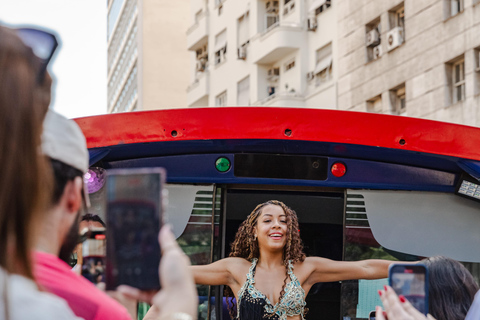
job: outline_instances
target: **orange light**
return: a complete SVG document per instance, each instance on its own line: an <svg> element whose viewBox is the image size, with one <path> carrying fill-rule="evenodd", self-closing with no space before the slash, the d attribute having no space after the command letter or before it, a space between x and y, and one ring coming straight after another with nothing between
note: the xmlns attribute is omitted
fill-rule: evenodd
<svg viewBox="0 0 480 320"><path fill-rule="evenodd" d="M97 234L96 236L95 234L95 239L98 240L103 240L107 237L103 234Z"/></svg>
<svg viewBox="0 0 480 320"><path fill-rule="evenodd" d="M337 162L333 164L331 168L331 173L336 177L341 177L345 175L346 171L346 167L343 163Z"/></svg>

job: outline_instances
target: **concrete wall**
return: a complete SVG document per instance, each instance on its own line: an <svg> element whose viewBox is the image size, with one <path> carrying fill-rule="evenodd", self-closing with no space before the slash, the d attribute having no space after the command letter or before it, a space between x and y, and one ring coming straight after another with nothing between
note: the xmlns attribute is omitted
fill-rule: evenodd
<svg viewBox="0 0 480 320"><path fill-rule="evenodd" d="M177 0L173 1L163 0L139 0L140 9L139 14L139 21L142 25L141 34L142 41L139 47L140 82L139 93L141 103L140 110L163 109L187 107L187 96L186 89L189 82L190 66L189 68L190 54L187 50L186 33L189 24L190 0Z"/></svg>

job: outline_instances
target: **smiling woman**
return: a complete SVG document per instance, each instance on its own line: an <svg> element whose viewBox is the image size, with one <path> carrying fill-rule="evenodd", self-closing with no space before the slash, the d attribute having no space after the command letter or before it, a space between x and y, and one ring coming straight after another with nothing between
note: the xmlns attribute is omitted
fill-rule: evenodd
<svg viewBox="0 0 480 320"><path fill-rule="evenodd" d="M305 296L315 283L357 279L375 279L387 277L391 261L381 260L368 260L348 262L344 261L336 261L318 257L305 257L299 231L297 215L293 210L280 201L271 200L257 206L240 226L236 234L229 257L204 266L193 266L192 270L197 284L214 285L227 285L226 296L230 297L229 304L230 317L241 320L246 319L252 320L263 319L283 320L290 319L304 319L306 308Z"/></svg>

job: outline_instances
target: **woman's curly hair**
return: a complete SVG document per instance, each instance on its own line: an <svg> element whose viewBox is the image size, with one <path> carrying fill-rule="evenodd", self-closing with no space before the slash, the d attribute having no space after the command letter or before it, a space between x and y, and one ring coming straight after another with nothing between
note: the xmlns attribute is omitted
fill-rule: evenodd
<svg viewBox="0 0 480 320"><path fill-rule="evenodd" d="M293 263L305 261L305 254L303 251L303 245L300 237L298 219L296 213L282 202L275 200L270 200L257 206L241 224L236 234L235 239L231 245L231 251L228 257L241 257L251 262L255 258L259 259L260 255L258 241L254 229L256 227L258 219L261 214L263 208L268 205L276 205L281 207L286 214L287 230L287 242L283 251L283 263L285 266L285 274L286 274L280 295L279 300L281 300L285 292L285 288L288 277L288 260ZM235 316L237 304L233 302L234 295L230 287L225 287L225 294L230 315L233 320Z"/></svg>

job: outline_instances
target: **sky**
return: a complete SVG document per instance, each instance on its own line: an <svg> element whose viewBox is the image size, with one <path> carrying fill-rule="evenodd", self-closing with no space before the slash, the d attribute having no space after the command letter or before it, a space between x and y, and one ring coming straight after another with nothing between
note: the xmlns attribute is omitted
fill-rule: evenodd
<svg viewBox="0 0 480 320"><path fill-rule="evenodd" d="M54 75L53 98L51 108L69 118L74 118L106 113L107 42L106 37L106 19L107 13L106 0L0 0L0 23L10 25L20 25L24 24L42 26L55 31L60 38L61 42L60 49L57 49L55 60L50 63L50 72Z"/></svg>

